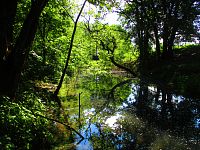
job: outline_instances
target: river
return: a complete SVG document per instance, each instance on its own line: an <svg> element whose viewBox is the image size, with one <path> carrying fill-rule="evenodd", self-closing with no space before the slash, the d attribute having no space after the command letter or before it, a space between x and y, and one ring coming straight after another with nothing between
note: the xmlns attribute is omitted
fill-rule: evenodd
<svg viewBox="0 0 200 150"><path fill-rule="evenodd" d="M66 113L69 117L68 122L74 128L84 137L84 139L75 133L73 133L71 142L76 150L94 150L98 149L111 150L119 150L124 149L129 150L143 150L147 149L154 150L189 150L187 149L195 150L200 149L200 113L199 100L179 95L168 89L164 89L157 85L152 83L148 83L140 79L127 77L123 75L103 73L97 73L86 75L82 73L75 76L63 86L60 96Z"/></svg>

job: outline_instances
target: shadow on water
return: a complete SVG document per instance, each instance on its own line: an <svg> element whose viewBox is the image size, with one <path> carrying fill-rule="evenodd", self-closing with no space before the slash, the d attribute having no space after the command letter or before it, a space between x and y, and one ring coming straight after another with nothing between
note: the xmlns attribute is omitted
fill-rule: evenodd
<svg viewBox="0 0 200 150"><path fill-rule="evenodd" d="M107 76L96 75L92 76L86 77L81 77L77 83L76 90L72 95L77 92L78 94L74 95L75 98L62 101L66 109L66 112L70 118L69 121L73 127L77 129L83 135L84 139L81 139L78 135L74 135L74 141L75 149L80 150L107 149L109 150L122 149L149 149L153 150L168 149L181 150L188 149L195 150L200 149L200 107L199 100L189 98L174 94L174 93L168 90L162 89L158 86L153 84L150 84L138 79L125 79L122 77L118 77L110 75ZM67 96L70 97L69 91Z"/></svg>

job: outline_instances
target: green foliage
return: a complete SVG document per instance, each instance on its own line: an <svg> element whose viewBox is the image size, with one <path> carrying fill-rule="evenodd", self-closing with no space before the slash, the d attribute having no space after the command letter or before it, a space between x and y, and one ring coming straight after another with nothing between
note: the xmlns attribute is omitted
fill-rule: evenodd
<svg viewBox="0 0 200 150"><path fill-rule="evenodd" d="M19 0L17 7L17 12L16 17L15 21L16 20L14 27L14 38L18 38L16 37L18 36L22 26L23 26L23 23L30 9L31 4L31 0Z"/></svg>
<svg viewBox="0 0 200 150"><path fill-rule="evenodd" d="M73 28L73 17L77 12L78 8L74 2L60 1L50 0L43 12L40 18L38 29L33 45L29 54L29 57L25 66L25 70L23 74L23 80L42 80L48 82L57 83L63 69L68 51L71 35ZM88 26L83 22L79 23L78 26L75 39L73 45L74 45L67 73L70 77L79 67L93 68L91 69L97 68L105 73L106 71L111 69L113 66L109 58L110 56L107 51L103 50L99 41L102 40L112 48L112 44L108 42L114 37L117 43L117 49L115 52L115 59L120 63L128 62L136 60L134 49L125 30L124 30L119 26L111 26L102 24L96 20L95 24L90 24L92 31L98 31L93 33L89 33L85 27ZM23 2L18 5L19 9L18 18L19 28L25 16L23 15L27 12L30 5L30 2L21 1ZM102 6L105 4L112 5L112 2L103 1L100 2ZM97 62L92 59L97 56L99 59ZM16 26L16 33L18 30ZM88 12L89 14L92 12Z"/></svg>
<svg viewBox="0 0 200 150"><path fill-rule="evenodd" d="M1 97L0 110L0 136L1 134L0 143L0 148L3 149L29 149L40 148L38 149L46 148L50 147L50 142L52 142L52 135L49 131L50 127L50 122L45 119L38 116L37 115L37 114L42 115L44 115L44 106L41 102L41 100L36 97L32 95L29 95L26 100L21 103L12 102L9 98L3 97Z"/></svg>
<svg viewBox="0 0 200 150"><path fill-rule="evenodd" d="M51 0L45 8L40 18L39 24L38 26L38 30L36 34L35 40L31 49L29 56L29 60L27 61L25 73L29 79L35 80L39 80L50 81L56 83L59 78L64 65L67 52L66 48L69 44L71 29L72 29L71 24L71 19L69 14L66 9L70 6L70 3L66 1L59 1ZM37 73L40 72L39 74Z"/></svg>
<svg viewBox="0 0 200 150"><path fill-rule="evenodd" d="M95 53L95 48L97 48L98 56L100 59L98 62L103 65L108 67L109 69L113 67L112 63L110 62L110 58L113 57L115 58L115 61L122 64L128 61L134 61L138 58L135 57L135 50L131 42L130 38L128 34L121 26L113 25L112 26L101 24L100 22L96 21L95 23L87 27L88 32L92 39L92 43L94 43L92 47L93 47L94 51L93 53ZM103 42L110 50L104 49L102 45Z"/></svg>
<svg viewBox="0 0 200 150"><path fill-rule="evenodd" d="M51 82L56 82L55 76L56 78L57 74L57 73L55 69L55 65L54 67L53 64L43 64L42 57L38 55L33 51L31 51L29 57L28 61L27 61L25 70L23 74L22 73L23 81L27 82L25 81L30 80L40 80L47 81L51 80Z"/></svg>
<svg viewBox="0 0 200 150"><path fill-rule="evenodd" d="M100 7L102 10L105 6L106 9L111 10L112 7L116 5L116 2L113 0L109 1L105 0L88 0L88 2L94 5L99 6L100 6Z"/></svg>
<svg viewBox="0 0 200 150"><path fill-rule="evenodd" d="M125 3L124 10L120 11L121 16L123 16L123 22L124 26L131 35L131 36L135 38L135 43L139 46L140 54L141 61L145 60L149 54L150 48L149 48L152 44L156 45L157 56L159 60L161 50L161 45L164 47L162 53L163 57L168 57L172 56L172 46L173 48L175 38L178 38L178 33L182 38L184 34L185 35L190 35L195 33L193 23L195 17L199 14L198 10L198 6L194 3L199 3L194 0L190 0L186 1L182 0L171 0L161 1L157 0L153 1L145 0L140 2L136 1L132 1ZM161 41L162 38L162 43Z"/></svg>

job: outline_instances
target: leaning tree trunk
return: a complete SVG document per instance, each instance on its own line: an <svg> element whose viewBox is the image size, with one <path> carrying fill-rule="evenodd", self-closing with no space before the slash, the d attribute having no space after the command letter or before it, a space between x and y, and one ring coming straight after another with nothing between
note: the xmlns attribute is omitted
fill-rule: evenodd
<svg viewBox="0 0 200 150"><path fill-rule="evenodd" d="M66 61L65 66L62 73L59 83L54 93L54 95L56 98L62 86L62 84L64 80L65 75L67 70L70 58L73 46L73 43L76 31L79 18L82 12L87 1L88 0L85 0L81 8L81 10L80 10L75 22L74 23L74 27L73 32L71 38L70 45L67 58Z"/></svg>
<svg viewBox="0 0 200 150"><path fill-rule="evenodd" d="M4 44L8 47L6 47L6 53L4 49L3 51L0 60L1 73L0 78L0 84L1 82L0 89L1 95L6 95L14 98L16 90L18 86L20 75L26 59L28 55L30 46L31 46L32 42L34 39L37 28L38 21L41 13L46 4L47 4L48 0L36 0L32 2L31 8L24 22L19 35L15 40L16 42L14 43L12 42ZM11 32L9 37L12 37L13 33L14 20L13 22L9 22L5 24L5 28ZM1 20L6 19L4 20L9 20L11 16L6 12L10 12L9 7L5 8L5 16L1 16ZM3 43L9 39L7 35L9 34L5 34L1 36L0 43ZM10 4L16 5L15 6L15 11L14 13L14 8L12 14L13 20L16 15L16 11L17 3L12 1Z"/></svg>

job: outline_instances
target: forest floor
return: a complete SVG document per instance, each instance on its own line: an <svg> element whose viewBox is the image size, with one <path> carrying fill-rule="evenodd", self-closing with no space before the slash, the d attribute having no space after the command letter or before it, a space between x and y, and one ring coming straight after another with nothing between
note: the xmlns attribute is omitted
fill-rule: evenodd
<svg viewBox="0 0 200 150"><path fill-rule="evenodd" d="M152 67L148 69L148 72L151 73L154 79L161 81L167 85L168 85L175 91L179 94L186 96L197 98L199 99L200 97L200 49L200 45L189 45L191 46L187 46L179 48L175 48L174 51L174 56L172 60L165 60L153 65Z"/></svg>

